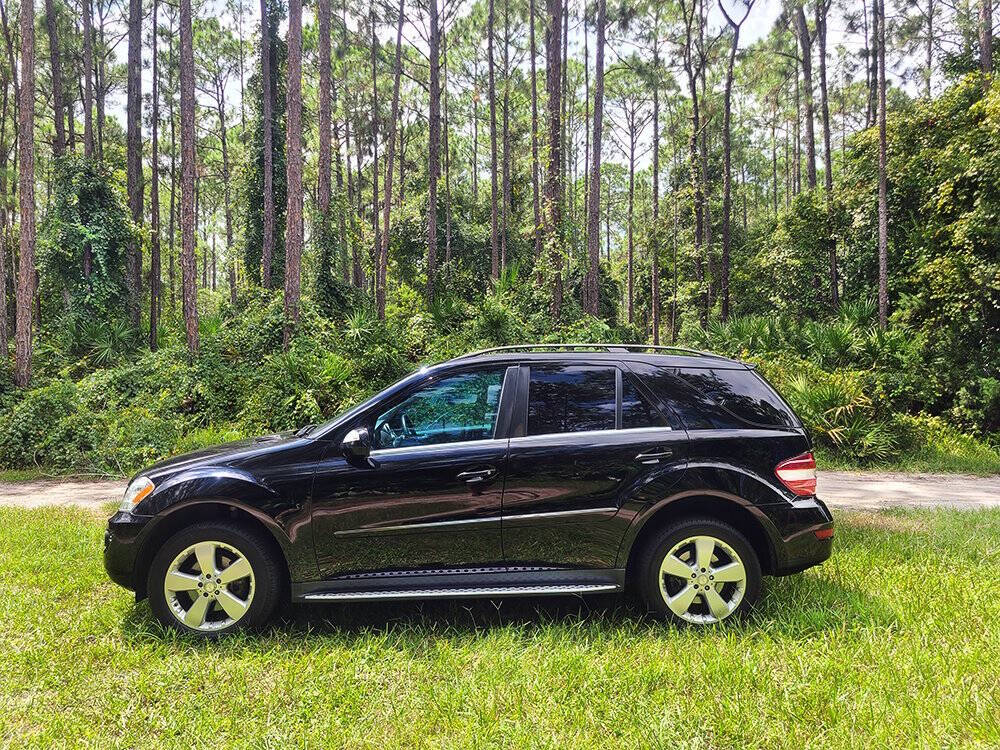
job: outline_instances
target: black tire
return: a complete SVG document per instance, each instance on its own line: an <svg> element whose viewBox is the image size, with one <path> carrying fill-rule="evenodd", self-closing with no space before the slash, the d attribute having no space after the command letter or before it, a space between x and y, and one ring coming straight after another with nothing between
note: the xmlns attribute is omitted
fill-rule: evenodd
<svg viewBox="0 0 1000 750"><path fill-rule="evenodd" d="M759 560L751 545L741 533L729 524L710 518L699 517L682 520L664 527L649 540L641 552L636 569L638 590L648 610L676 624L685 626L717 624L744 617L753 607L759 598L762 586L762 574ZM712 564L704 573L697 567L691 567L693 579L682 584L679 576L663 575L664 582L661 587L661 568L667 555L679 544L695 537L710 537L716 541L713 560L721 566L735 561L731 559L734 552L743 566L744 578L741 592L739 583L726 583L707 581L713 591L703 593L708 575L712 570ZM695 587L694 600L682 617L673 611L665 598L665 594L673 596L683 593L690 596ZM722 600L728 605L735 601L735 606L720 618L712 612L708 600L710 595L715 603ZM695 561L695 546L693 542L682 548L679 553L689 557L680 561L692 565ZM675 606L683 606L674 598Z"/></svg>
<svg viewBox="0 0 1000 750"><path fill-rule="evenodd" d="M211 521L194 524L177 532L164 543L155 556L148 572L147 589L151 609L161 623L181 632L208 638L215 638L229 633L258 627L269 620L279 602L283 588L282 568L270 542L261 532L238 523L222 521ZM232 548L245 557L251 568L253 577L252 589L253 595L249 605L239 618L228 625L206 630L188 626L175 615L164 589L165 577L175 558L191 546L204 541L219 542ZM220 605L209 616L217 617L222 614ZM248 580L242 585L251 586Z"/></svg>

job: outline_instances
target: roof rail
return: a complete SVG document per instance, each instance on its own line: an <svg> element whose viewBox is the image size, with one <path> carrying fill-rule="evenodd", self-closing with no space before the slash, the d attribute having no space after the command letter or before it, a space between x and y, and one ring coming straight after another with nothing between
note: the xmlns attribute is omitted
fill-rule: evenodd
<svg viewBox="0 0 1000 750"><path fill-rule="evenodd" d="M651 350L667 352L676 352L691 355L721 358L721 355L685 347L638 344L582 343L573 343L567 344L551 343L549 344L523 344L494 347L471 352L455 358L462 359L483 355L505 352L530 351L543 351L564 349L577 350L597 350L609 352L622 351L640 351Z"/></svg>

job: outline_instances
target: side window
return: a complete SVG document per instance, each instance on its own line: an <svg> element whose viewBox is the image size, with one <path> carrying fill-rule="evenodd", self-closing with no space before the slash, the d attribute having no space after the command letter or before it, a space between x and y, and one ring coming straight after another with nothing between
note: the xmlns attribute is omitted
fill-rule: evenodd
<svg viewBox="0 0 1000 750"><path fill-rule="evenodd" d="M374 423L372 443L375 449L430 445L493 438L506 366L442 377L422 388L397 405L380 414Z"/></svg>
<svg viewBox="0 0 1000 750"><path fill-rule="evenodd" d="M623 373L622 388L622 428L626 429L650 427L668 427L667 423L657 409L646 400L637 387L632 376L627 373Z"/></svg>
<svg viewBox="0 0 1000 750"><path fill-rule="evenodd" d="M563 367L531 368L529 392L527 435L538 435L596 430L614 430L616 421L616 369L611 367L583 366L567 366Z"/></svg>
<svg viewBox="0 0 1000 750"><path fill-rule="evenodd" d="M673 428L683 427L688 430L734 428L742 426L739 421L717 405L710 399L689 386L682 380L674 375L674 370L641 362L630 362L629 367L653 393L672 409L673 414L668 414ZM681 421L677 423L678 416Z"/></svg>
<svg viewBox="0 0 1000 750"><path fill-rule="evenodd" d="M680 377L697 390L738 418L755 425L771 427L795 426L796 420L788 408L772 388L758 375L751 370L709 369L684 369L679 372Z"/></svg>

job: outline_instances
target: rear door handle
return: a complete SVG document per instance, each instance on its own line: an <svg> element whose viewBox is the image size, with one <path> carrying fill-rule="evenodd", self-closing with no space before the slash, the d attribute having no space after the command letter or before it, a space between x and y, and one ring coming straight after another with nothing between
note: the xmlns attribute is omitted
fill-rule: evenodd
<svg viewBox="0 0 1000 750"><path fill-rule="evenodd" d="M645 465L651 465L658 464L661 459L670 458L673 454L673 450L668 448L650 452L638 454L634 459Z"/></svg>
<svg viewBox="0 0 1000 750"><path fill-rule="evenodd" d="M493 467L483 468L485 469L467 471L459 473L455 478L470 484L482 482L491 477L496 471Z"/></svg>

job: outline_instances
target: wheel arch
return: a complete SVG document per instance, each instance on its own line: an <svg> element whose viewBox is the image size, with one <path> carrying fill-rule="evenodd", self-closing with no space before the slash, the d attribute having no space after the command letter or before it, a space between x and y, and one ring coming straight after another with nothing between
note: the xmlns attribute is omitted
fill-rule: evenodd
<svg viewBox="0 0 1000 750"><path fill-rule="evenodd" d="M687 517L711 517L731 525L745 536L759 559L762 572L766 575L773 573L777 566L775 544L767 527L770 523L759 510L753 509L742 499L727 493L694 490L666 499L655 505L634 522L619 554L619 566L624 557L626 572L626 581L634 580L634 568L645 544L654 534L665 526Z"/></svg>
<svg viewBox="0 0 1000 750"><path fill-rule="evenodd" d="M169 538L182 529L195 523L217 520L235 522L259 532L277 558L286 593L292 580L289 565L290 543L282 530L271 519L248 507L231 500L207 499L189 501L173 507L162 513L157 523L143 541L133 569L136 599L143 599L147 594L147 579L150 566L158 550Z"/></svg>

